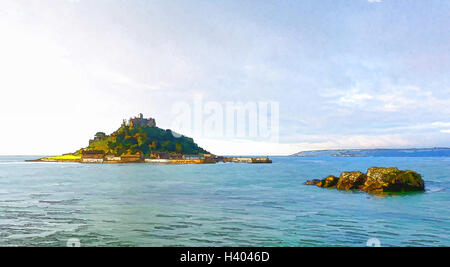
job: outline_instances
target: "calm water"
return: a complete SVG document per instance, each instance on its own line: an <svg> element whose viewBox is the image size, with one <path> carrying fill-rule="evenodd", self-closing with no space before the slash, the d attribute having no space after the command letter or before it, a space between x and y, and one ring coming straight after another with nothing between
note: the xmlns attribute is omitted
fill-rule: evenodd
<svg viewBox="0 0 450 267"><path fill-rule="evenodd" d="M83 246L364 246L369 238L378 238L384 246L450 246L450 158L302 158L274 157L274 164L262 165L234 164L164 166L155 166L143 164L119 165L92 165L53 163L24 163L25 157L0 157L0 246L64 246L69 238L79 238ZM302 185L307 179L318 178L348 170L364 170L373 166L394 166L404 169L413 169L423 174L428 190L424 193L379 198L359 192L341 192Z"/></svg>

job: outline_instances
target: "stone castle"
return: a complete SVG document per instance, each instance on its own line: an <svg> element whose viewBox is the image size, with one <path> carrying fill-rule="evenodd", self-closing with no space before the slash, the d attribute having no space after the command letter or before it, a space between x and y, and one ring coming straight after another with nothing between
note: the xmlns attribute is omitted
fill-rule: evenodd
<svg viewBox="0 0 450 267"><path fill-rule="evenodd" d="M144 118L142 113L140 113L138 117L130 118L128 122L125 120L124 120L122 125L127 126L136 127L146 127L144 126L151 127L156 127L156 122L154 118Z"/></svg>

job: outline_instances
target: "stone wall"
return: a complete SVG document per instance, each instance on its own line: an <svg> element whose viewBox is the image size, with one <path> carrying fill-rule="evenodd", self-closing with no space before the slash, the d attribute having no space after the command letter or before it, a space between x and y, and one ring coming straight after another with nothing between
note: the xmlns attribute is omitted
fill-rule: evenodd
<svg viewBox="0 0 450 267"><path fill-rule="evenodd" d="M103 163L104 161L102 157L102 159L88 158L83 158L82 161L84 163Z"/></svg>

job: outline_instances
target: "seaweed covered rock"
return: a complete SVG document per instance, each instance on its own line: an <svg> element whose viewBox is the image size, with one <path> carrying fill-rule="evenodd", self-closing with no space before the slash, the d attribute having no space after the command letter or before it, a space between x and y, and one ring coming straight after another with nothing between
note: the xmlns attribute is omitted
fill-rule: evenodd
<svg viewBox="0 0 450 267"><path fill-rule="evenodd" d="M333 176L329 176L321 180L315 179L304 183L307 185L314 185L325 188L336 188L340 190L353 190L357 189L371 193L396 192L424 191L425 185L421 175L416 172L408 170L402 171L396 168L383 168L373 167L368 170L366 174L359 172L343 172L339 178Z"/></svg>
<svg viewBox="0 0 450 267"><path fill-rule="evenodd" d="M308 181L304 184L309 185L316 185L322 181L318 179L315 179L313 180Z"/></svg>
<svg viewBox="0 0 450 267"><path fill-rule="evenodd" d="M337 184L337 189L341 190L345 190L360 189L364 184L366 180L366 176L364 173L360 172L343 172L341 175Z"/></svg>
<svg viewBox="0 0 450 267"><path fill-rule="evenodd" d="M334 176L329 176L319 182L318 186L326 188L331 188L336 186L338 182L339 178Z"/></svg>
<svg viewBox="0 0 450 267"><path fill-rule="evenodd" d="M424 182L420 174L416 172L408 170L406 171L402 171L396 168L383 168L373 167L368 170L367 174L367 178L362 189L363 191L370 192L398 192L419 191L423 191L425 188Z"/></svg>
<svg viewBox="0 0 450 267"><path fill-rule="evenodd" d="M334 176L329 176L321 180L316 179L309 181L308 181L304 184L309 185L314 185L325 188L332 188L336 186L338 182L339 178Z"/></svg>

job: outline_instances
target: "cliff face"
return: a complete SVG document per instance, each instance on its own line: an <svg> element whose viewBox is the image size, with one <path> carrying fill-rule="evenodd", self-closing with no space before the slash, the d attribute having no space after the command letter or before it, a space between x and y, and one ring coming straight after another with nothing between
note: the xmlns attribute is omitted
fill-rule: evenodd
<svg viewBox="0 0 450 267"><path fill-rule="evenodd" d="M416 172L407 170L408 171L402 171L396 168L383 168L373 167L368 170L366 174L359 172L343 172L339 178L332 176L319 180L318 179L306 182L307 185L314 185L325 188L335 188L339 190L351 190L356 189L371 193L396 192L425 191L425 185L421 175Z"/></svg>

